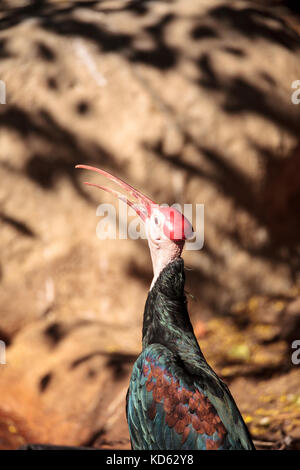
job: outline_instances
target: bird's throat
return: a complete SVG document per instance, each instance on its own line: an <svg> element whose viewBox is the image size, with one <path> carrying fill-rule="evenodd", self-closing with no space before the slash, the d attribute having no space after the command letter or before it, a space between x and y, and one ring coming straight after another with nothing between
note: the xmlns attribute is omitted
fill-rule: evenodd
<svg viewBox="0 0 300 470"><path fill-rule="evenodd" d="M151 256L154 276L150 287L150 291L152 289L161 272L162 272L167 265L176 259L180 259L184 243L183 242L177 243L171 242L168 240L165 244L161 244L158 246L150 242L149 241L149 245Z"/></svg>

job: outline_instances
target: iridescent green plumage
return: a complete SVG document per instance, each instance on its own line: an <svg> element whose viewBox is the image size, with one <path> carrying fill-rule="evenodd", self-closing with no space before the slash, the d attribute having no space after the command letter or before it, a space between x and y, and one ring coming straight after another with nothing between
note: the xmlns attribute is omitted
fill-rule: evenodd
<svg viewBox="0 0 300 470"><path fill-rule="evenodd" d="M183 260L179 258L169 264L164 268L148 296L144 313L143 336L143 351L134 365L127 400L127 415L132 445L133 449L200 449L254 449L248 430L227 387L208 365L199 347L189 319L184 288L185 277Z"/></svg>

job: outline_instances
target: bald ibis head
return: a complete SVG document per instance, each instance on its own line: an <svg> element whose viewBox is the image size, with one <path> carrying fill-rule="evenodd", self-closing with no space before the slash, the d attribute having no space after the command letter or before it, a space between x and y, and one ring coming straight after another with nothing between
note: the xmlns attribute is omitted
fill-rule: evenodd
<svg viewBox="0 0 300 470"><path fill-rule="evenodd" d="M124 202L138 214L145 224L146 232L152 260L154 275L152 286L161 271L168 263L176 258L180 257L186 240L192 237L193 233L193 229L191 224L183 214L175 208L171 207L161 206L119 178L101 169L86 165L76 165L76 168L94 171L104 176L108 179L116 183L136 200L132 201L119 192L110 188L93 183L85 182L88 186L93 186L110 193Z"/></svg>

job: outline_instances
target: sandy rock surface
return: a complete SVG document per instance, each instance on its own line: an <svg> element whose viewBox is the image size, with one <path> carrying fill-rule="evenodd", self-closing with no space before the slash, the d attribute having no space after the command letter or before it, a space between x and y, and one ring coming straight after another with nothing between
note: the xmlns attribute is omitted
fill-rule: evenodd
<svg viewBox="0 0 300 470"><path fill-rule="evenodd" d="M300 78L300 42L296 31L270 9L242 1L197 0L168 2L120 1L45 2L4 1L0 13L0 77L6 84L6 105L0 105L0 220L1 227L0 278L0 336L7 344L7 364L0 367L0 447L16 447L24 442L50 442L54 444L84 444L128 448L129 440L125 417L125 396L133 363L140 351L142 312L152 276L151 263L146 240L99 240L96 235L97 222L96 209L100 203L115 203L110 195L82 186L85 180L103 183L98 176L73 169L76 163L91 164L111 171L159 202L205 204L205 244L202 250L184 252L187 270L187 289L198 301L190 300L190 312L195 325L223 317L254 295L274 299L281 296L288 305L299 297L300 107L291 103L292 82ZM236 398L246 415L249 410L243 396L244 386L236 383ZM215 337L213 327L204 351L210 353ZM219 373L223 368L221 361L215 361Z"/></svg>

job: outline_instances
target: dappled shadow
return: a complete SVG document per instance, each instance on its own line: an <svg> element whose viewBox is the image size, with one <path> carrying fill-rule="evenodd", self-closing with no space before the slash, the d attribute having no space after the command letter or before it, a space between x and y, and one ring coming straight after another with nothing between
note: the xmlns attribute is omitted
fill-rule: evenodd
<svg viewBox="0 0 300 470"><path fill-rule="evenodd" d="M130 46L131 40L131 35L108 31L101 26L96 24L93 22L82 21L70 18L64 19L52 19L51 17L41 20L41 26L60 35L67 36L79 36L86 39L89 39L96 43L102 52L112 52L121 51Z"/></svg>
<svg viewBox="0 0 300 470"><path fill-rule="evenodd" d="M119 352L111 352L103 350L98 350L93 352L86 355L80 357L73 361L70 365L71 370L76 368L82 364L85 363L98 356L105 357L107 358L105 366L112 370L115 380L119 380L123 378L128 372L126 365L132 365L136 360L138 356L134 354L130 354Z"/></svg>
<svg viewBox="0 0 300 470"><path fill-rule="evenodd" d="M132 259L126 268L126 273L127 275L136 279L140 282L144 284L145 286L149 286L151 283L153 276L152 266L149 258L149 262L150 263L145 266L141 266L133 259Z"/></svg>
<svg viewBox="0 0 300 470"><path fill-rule="evenodd" d="M293 133L298 137L300 128L299 115L299 110L295 107L291 107L290 103L282 101L280 102L277 97L276 102L272 93L268 94L263 89L256 85L256 86L242 78L237 76L229 84L225 85L224 93L227 95L223 105L224 110L230 114L245 113L249 112L257 114L267 119L276 124L280 127L288 131Z"/></svg>
<svg viewBox="0 0 300 470"><path fill-rule="evenodd" d="M260 72L260 76L269 84L269 90L259 84L246 80L245 77L236 75L227 77L222 75L215 70L209 53L203 53L197 61L200 72L200 77L198 81L199 86L203 87L222 94L223 98L221 105L223 110L229 114L242 114L253 113L266 119L298 137L300 129L299 112L297 106L291 106L291 101L283 100L278 91L276 94L276 99L274 99L275 90L273 88L276 84L275 80L268 74L264 72Z"/></svg>
<svg viewBox="0 0 300 470"><path fill-rule="evenodd" d="M137 49L139 50L132 49L129 53L128 58L132 61L141 63L159 68L161 70L166 70L176 66L178 54L178 52L176 48L168 46L165 41L165 28L176 19L174 14L167 14L161 18L161 20L154 24L145 28L145 32L151 36L155 45L155 47L148 50Z"/></svg>
<svg viewBox="0 0 300 470"><path fill-rule="evenodd" d="M247 366L242 370L232 371L232 373L226 376L226 380L229 384L235 379L242 376L246 378L260 380L267 380L276 377L280 377L286 375L294 366L289 359L283 363L279 367L278 364L274 365L263 365L263 364L251 366ZM217 367L228 367L228 362L223 362L225 363L220 362Z"/></svg>
<svg viewBox="0 0 300 470"><path fill-rule="evenodd" d="M17 220L13 217L7 215L2 212L0 212L0 221L3 223L8 225L12 227L21 235L22 235L34 238L36 235L32 229L24 222Z"/></svg>
<svg viewBox="0 0 300 470"><path fill-rule="evenodd" d="M173 44L169 31L177 21L183 19L173 8L160 14L151 15L155 2L136 0L113 6L100 1L83 1L64 3L34 0L24 7L5 9L0 19L0 31L4 32L33 17L41 29L61 37L85 39L95 45L101 54L116 52L133 67L138 63L162 73L173 70L179 74L178 65L183 57L191 62L196 71L194 78L186 78L188 84L196 85L202 93L208 94L222 113L230 118L234 116L254 115L267 121L295 138L299 138L300 130L299 108L285 98L271 70L262 70L258 68L249 76L230 68L222 69L214 59L214 50L222 53L233 60L241 63L252 59L246 44L256 44L259 49L265 44L275 45L286 54L298 54L300 50L299 36L287 27L285 21L268 9L257 7L237 7L226 4L210 5L205 12L189 19L187 34L198 52L194 54L177 44ZM300 268L298 250L299 216L299 151L281 160L276 153L249 143L260 157L266 174L264 187L257 189L256 183L238 168L217 142L215 147L202 144L195 134L191 133L186 123L176 115L176 111L159 95L156 100L180 132L183 143L182 148L172 154L165 152L163 138L145 142L142 136L140 141L144 151L180 170L191 177L207 181L216 188L220 194L233 201L235 207L248 213L258 224L266 229L269 238L263 246L254 248L246 244L236 228L229 229L223 235L252 256L275 263L286 263L289 267L291 279L295 280ZM39 146L34 146L23 167L24 175L47 191L53 190L58 178L67 178L80 196L92 201L90 193L83 191L74 167L77 162L108 167L122 175L124 168L105 146L90 140L79 138L71 128L62 125L57 118L44 108L31 113L16 104L0 111L0 126L16 132L26 142L33 138L42 142ZM110 25L106 18L123 13L139 17L149 17L149 21L138 24L137 28L124 32ZM59 55L48 43L39 40L34 45L38 59L53 65L60 60ZM74 115L87 120L93 110L93 104L86 99L80 98L73 106ZM128 274L148 283L150 275L148 270L141 270L136 264L128 266ZM52 71L45 79L46 86L52 91L60 90L60 79ZM213 262L223 265L225 261L205 242L206 255ZM205 285L214 283L222 291L215 278L206 279L200 267L195 279ZM199 157L199 162L186 159L184 150L190 145ZM9 41L5 38L0 40L0 56L9 56ZM215 311L221 307L217 296L206 300ZM278 187L287 189L283 198L278 197ZM18 171L6 161L1 163L10 171ZM90 15L79 15L80 9L84 9ZM162 2L173 7L173 2ZM143 45L144 38L151 41L146 41L147 47ZM259 287L254 282L253 291ZM95 12L103 14L93 16Z"/></svg>
<svg viewBox="0 0 300 470"><path fill-rule="evenodd" d="M298 168L300 164L300 151L298 146L292 153L289 158L280 159L275 155L270 154L266 149L258 149L265 159L266 169L266 178L263 187L258 191L255 181L251 180L227 159L215 150L198 145L191 136L185 134L185 142L194 145L198 152L208 160L214 166L214 171L206 171L200 166L185 161L180 154L171 155L164 153L162 141L158 141L154 144L145 143L145 148L157 157L177 168L184 170L191 176L207 180L226 196L232 199L237 207L247 211L259 225L266 228L268 235L268 240L260 247L254 248L245 243L235 227L223 234L225 238L229 238L252 255L276 263L288 263L291 279L295 282L300 271L299 246L300 220L299 216L300 194L300 172ZM205 253L213 260L216 255L212 250L208 250L206 239L205 244ZM259 286L255 284L253 291L258 290Z"/></svg>
<svg viewBox="0 0 300 470"><path fill-rule="evenodd" d="M51 383L51 382L53 378L53 372L49 372L42 376L39 381L39 389L41 393L45 392L48 388Z"/></svg>
<svg viewBox="0 0 300 470"><path fill-rule="evenodd" d="M293 31L287 28L285 21L281 18L264 9L254 8L242 8L240 9L230 5L221 5L211 9L208 13L209 16L224 24L232 31L236 31L242 35L254 40L259 39L264 39L274 43L276 43L292 51L299 50L299 39Z"/></svg>
<svg viewBox="0 0 300 470"><path fill-rule="evenodd" d="M9 49L9 45L8 47L9 42L7 38L1 38L0 41L0 58L1 60L12 57L13 55L11 51Z"/></svg>
<svg viewBox="0 0 300 470"><path fill-rule="evenodd" d="M179 150L175 152L166 151L163 137L153 142L143 142L144 149L157 158L186 173L190 177L206 181L217 188L218 192L233 201L234 206L248 213L258 226L263 227L268 235L264 243L254 248L249 241L242 238L234 223L233 228L223 233L225 239L229 239L241 249L246 251L253 257L278 265L285 264L289 269L291 282L295 282L300 271L299 246L300 221L299 216L300 180L298 168L300 161L299 148L292 150L286 158L280 158L280 152L271 152L250 142L249 144L261 158L261 164L265 171L264 185L258 188L257 182L236 166L219 145L208 147L202 144L189 129L183 120L178 121L175 111L161 98L161 107L168 110L168 117L175 125L182 138L182 144ZM213 47L208 47L194 60L199 72L195 82L203 92L208 92L210 97L225 115L232 116L254 115L266 121L299 140L300 130L300 108L292 105L289 94L284 95L271 71L257 70L258 80L253 72L250 77L221 67L213 56L215 50L221 50L232 55L236 61L247 61L248 53L245 42L234 46L224 46L226 40L221 37L227 29L245 39L266 41L277 45L291 53L300 53L300 38L287 27L285 21L265 9L255 8L239 8L223 5L212 9L190 29L190 37L196 41L206 42L207 46L213 41ZM247 279L248 291L260 292L259 280ZM191 147L199 157L199 162L185 158L185 149ZM208 280L200 277L201 295L205 297L205 288L212 282L216 283L216 279ZM219 311L220 301L215 297L215 305L210 305L214 311ZM213 262L214 250L207 251L205 242L205 253Z"/></svg>
<svg viewBox="0 0 300 470"><path fill-rule="evenodd" d="M100 145L93 142L86 142L77 138L71 131L59 124L51 114L42 108L37 114L31 114L17 106L11 106L5 109L0 114L0 128L4 128L16 131L24 141L29 140L33 137L42 141L40 152L32 152L24 166L24 173L32 180L44 189L47 190L53 189L58 178L62 177L66 177L70 180L78 194L90 201L94 201L88 192L83 191L82 186L79 182L78 175L74 167L76 163L87 163L96 165L110 165L113 169L116 165L114 156ZM9 162L2 162L1 166L12 172L19 172L20 170L15 169Z"/></svg>
<svg viewBox="0 0 300 470"><path fill-rule="evenodd" d="M53 50L52 48L51 48L46 44L42 42L37 42L36 46L37 50L37 53L38 57L47 62L52 62L56 60L56 54Z"/></svg>
<svg viewBox="0 0 300 470"><path fill-rule="evenodd" d="M4 341L6 347L9 347L11 345L12 341L12 337L5 332L0 329L0 341Z"/></svg>
<svg viewBox="0 0 300 470"><path fill-rule="evenodd" d="M5 31L33 17L38 21L40 27L62 36L81 37L93 42L98 46L102 53L117 52L124 54L127 60L157 68L162 71L175 67L183 51L172 46L167 42L167 29L169 25L174 23L178 17L172 12L164 14L151 24L140 28L140 31L123 33L117 30L110 28L102 21L88 21L80 18L77 12L83 8L91 12L101 13L108 16L123 12L140 16L145 16L151 13L151 8L156 3L146 0L135 0L126 2L123 6L117 5L113 8L100 1L92 0L72 2L61 4L44 0L33 0L24 6L4 9L0 21L0 31ZM299 51L299 40L296 33L286 27L285 21L264 8L236 8L230 5L220 5L208 9L199 22L192 27L190 35L195 42L222 37L220 31L228 29L252 40L261 39L277 44L291 51ZM51 61L55 60L55 53L45 43L38 43L38 55L44 60ZM152 39L153 47L144 49L136 45L136 38L144 34ZM247 53L240 48L228 46L227 52L241 57ZM159 3L172 5L172 1L162 0Z"/></svg>
<svg viewBox="0 0 300 470"><path fill-rule="evenodd" d="M299 3L294 1L295 0L286 0L282 3L284 3L284 7L291 11L292 13L300 15L300 5Z"/></svg>
<svg viewBox="0 0 300 470"><path fill-rule="evenodd" d="M53 324L48 325L44 331L44 334L46 339L51 345L51 347L56 346L60 343L60 342L68 333L68 331L62 323L56 322L51 323Z"/></svg>
<svg viewBox="0 0 300 470"><path fill-rule="evenodd" d="M122 11L132 12L142 16L148 12L150 2L143 0L128 2L124 7L110 9L105 7L98 1L80 1L71 3L67 6L63 6L43 0L43 1L34 0L28 5L21 7L8 9L0 20L0 31L8 29L21 23L32 17L37 18L41 27L62 36L80 37L91 41L97 45L102 53L115 52L124 53L127 59L135 63L142 63L163 70L170 69L176 65L178 54L177 48L168 46L165 40L165 28L176 19L173 14L167 14L156 22L144 28L144 32L150 36L154 46L149 49L137 48L134 43L137 34L113 31L106 26L99 22L81 20L73 14L82 7L91 11L100 12L108 14L118 13ZM37 45L39 57L44 60L51 61L55 60L55 54L46 44L40 43Z"/></svg>

